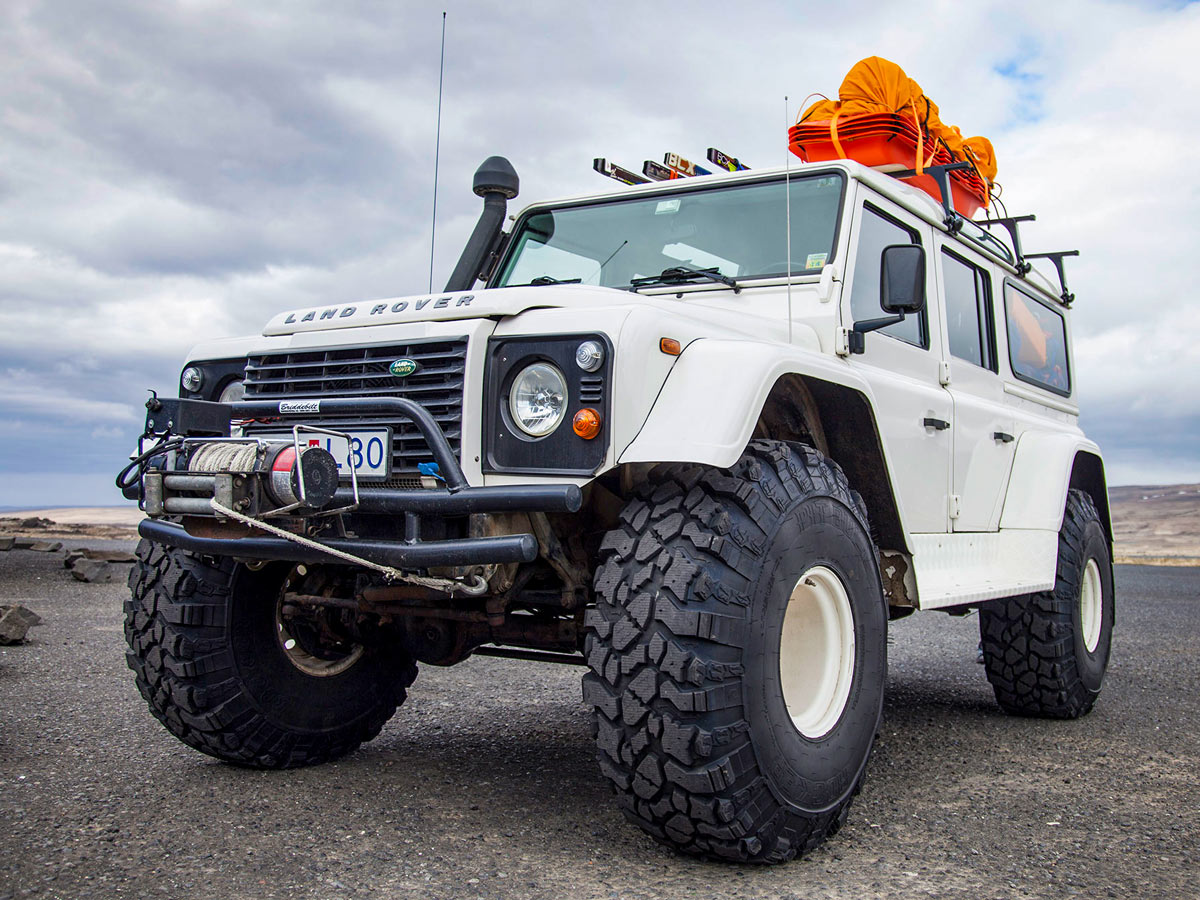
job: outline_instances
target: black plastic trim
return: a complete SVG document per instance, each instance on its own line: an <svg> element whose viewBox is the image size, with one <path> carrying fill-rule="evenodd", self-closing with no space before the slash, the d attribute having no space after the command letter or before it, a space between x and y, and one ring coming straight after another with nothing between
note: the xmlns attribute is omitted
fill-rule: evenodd
<svg viewBox="0 0 1200 900"><path fill-rule="evenodd" d="M485 377L485 397L482 470L489 473L590 476L605 462L611 437L611 393L614 347L608 336L602 333L583 333L570 335L494 337L489 340ZM535 439L519 431L509 420L507 413L508 390L513 379L523 368L537 362L550 362L562 372L568 387L568 407L563 421L551 434ZM597 372L584 372L574 362L575 348L585 340L598 340L605 348L605 362ZM586 407L599 407L602 419L601 432L588 441L575 434L571 424L574 414ZM602 392L602 403L592 402L597 391Z"/></svg>
<svg viewBox="0 0 1200 900"><path fill-rule="evenodd" d="M378 564L413 569L446 566L463 566L523 562L531 562L537 558L538 546L536 538L531 533L498 537L407 543L365 540L327 539L321 542L334 549L353 554ZM177 523L146 519L139 524L139 534L149 540L204 555L314 563L345 562L330 554L278 537L206 538L193 536Z"/></svg>
<svg viewBox="0 0 1200 900"><path fill-rule="evenodd" d="M234 381L242 381L247 360L243 357L234 359L225 359L189 361L181 368L177 381L179 398L215 401L227 385ZM199 392L187 392L179 382L183 370L189 367L196 367L204 372L204 381Z"/></svg>

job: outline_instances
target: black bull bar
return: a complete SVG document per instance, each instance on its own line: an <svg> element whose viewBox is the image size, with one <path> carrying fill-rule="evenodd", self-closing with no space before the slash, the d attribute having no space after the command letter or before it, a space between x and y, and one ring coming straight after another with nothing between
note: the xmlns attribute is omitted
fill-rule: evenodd
<svg viewBox="0 0 1200 900"><path fill-rule="evenodd" d="M345 538L321 540L328 547L353 554L379 564L408 569L529 562L538 557L538 540L531 534L432 541L420 540L420 525L422 516L458 516L476 513L545 512L577 512L582 504L582 490L574 484L471 487L441 428L425 408L406 398L324 398L311 400L254 400L223 404L192 400L154 399L148 405L146 433L189 434L191 423L204 423L200 428L211 434L223 422L226 436L231 419L282 420L326 420L350 416L386 414L410 420L420 431L436 461L447 487L416 490L359 487L357 510L364 513L405 516L405 537L401 542ZM200 537L188 533L181 524L145 518L138 527L141 537L201 554L255 559L318 563L331 561L337 557L283 538L258 536L235 538ZM340 487L332 502L344 506L354 502L353 491Z"/></svg>

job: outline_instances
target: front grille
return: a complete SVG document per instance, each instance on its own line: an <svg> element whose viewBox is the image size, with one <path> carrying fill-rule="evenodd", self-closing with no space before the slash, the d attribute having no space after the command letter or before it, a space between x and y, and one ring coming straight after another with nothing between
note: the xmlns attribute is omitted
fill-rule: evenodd
<svg viewBox="0 0 1200 900"><path fill-rule="evenodd" d="M422 405L440 426L456 456L461 457L462 409L467 338L359 348L296 351L252 356L247 361L245 377L246 399L314 399L328 397L394 397L410 399ZM419 463L433 461L433 456L418 428L409 421L376 416L338 418L328 426L391 426L392 432L391 486L402 487L415 486ZM392 362L404 358L415 360L421 368L405 378L394 377L388 370Z"/></svg>

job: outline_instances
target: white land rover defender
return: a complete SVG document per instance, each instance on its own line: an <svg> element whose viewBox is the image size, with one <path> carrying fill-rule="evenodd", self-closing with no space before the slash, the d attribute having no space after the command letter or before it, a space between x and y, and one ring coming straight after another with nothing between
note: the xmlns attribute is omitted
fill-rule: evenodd
<svg viewBox="0 0 1200 900"><path fill-rule="evenodd" d="M187 745L238 765L283 768L332 760L374 737L404 699L421 663L452 665L474 654L582 664L600 765L628 817L660 841L708 857L776 863L815 846L839 828L860 785L882 712L889 621L919 610L978 611L986 671L1001 707L1013 714L1071 718L1090 711L1107 669L1114 611L1110 523L1101 453L1079 430L1062 254L1052 254L1060 286L1031 271L1013 218L995 233L891 176L848 161L650 183L526 208L504 233L506 201L517 194L517 173L497 156L475 174L485 210L443 293L298 310L277 315L259 335L201 345L188 358L177 399L151 397L141 451L118 480L146 511L125 619L129 663L154 716Z"/></svg>

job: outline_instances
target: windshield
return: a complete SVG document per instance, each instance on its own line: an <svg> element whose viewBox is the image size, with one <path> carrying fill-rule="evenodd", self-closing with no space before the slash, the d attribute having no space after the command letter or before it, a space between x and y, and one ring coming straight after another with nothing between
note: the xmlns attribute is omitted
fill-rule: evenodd
<svg viewBox="0 0 1200 900"><path fill-rule="evenodd" d="M502 286L571 282L629 289L632 279L652 277L679 266L714 269L721 275L740 280L788 274L786 188L783 179L647 197L639 196L533 213L520 223L509 258L495 285ZM833 259L844 181L838 173L791 178L791 270L794 274L815 273Z"/></svg>

